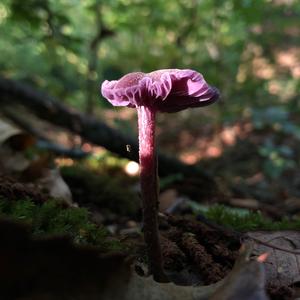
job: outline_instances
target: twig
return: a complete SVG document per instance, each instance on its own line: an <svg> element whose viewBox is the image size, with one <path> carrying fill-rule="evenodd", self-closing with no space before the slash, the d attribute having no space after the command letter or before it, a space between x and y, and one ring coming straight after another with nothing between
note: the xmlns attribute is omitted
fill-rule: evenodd
<svg viewBox="0 0 300 300"><path fill-rule="evenodd" d="M273 245L269 243L256 238L252 237L247 234L246 233L245 237L250 239L257 243L261 244L267 247L271 248L285 252L293 254L300 255L300 251L287 249L283 248L279 246Z"/></svg>
<svg viewBox="0 0 300 300"><path fill-rule="evenodd" d="M255 242L264 245L264 246L278 250L289 253L294 254L300 255L300 251L288 249L283 248L279 246L273 245L269 243L256 238L252 237L248 234L244 234L235 230L234 229L223 226L221 226L208 219L203 215L199 214L198 216L197 214L197 220L216 230L225 232L236 235L236 236L240 238L241 241L245 241L247 239L253 240Z"/></svg>

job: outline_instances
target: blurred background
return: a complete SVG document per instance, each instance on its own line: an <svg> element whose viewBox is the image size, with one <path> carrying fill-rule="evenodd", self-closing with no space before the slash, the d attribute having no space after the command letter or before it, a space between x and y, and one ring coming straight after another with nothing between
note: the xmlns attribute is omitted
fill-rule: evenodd
<svg viewBox="0 0 300 300"><path fill-rule="evenodd" d="M244 231L259 229L300 229L300 1L294 0L28 0L0 0L0 228L1 246L0 298L7 299L98 299L103 287L123 291L114 284L115 276L125 273L115 268L120 265L120 257L109 260L107 253L121 252L121 258L141 248L141 208L139 192L139 175L136 113L134 109L113 107L100 95L100 85L105 80L117 79L129 72L138 71L149 72L157 69L172 68L193 69L202 73L209 84L218 88L221 94L220 102L207 107L184 111L174 114L159 114L157 118L157 142L159 150L160 200L160 213L171 213L176 218L184 215L193 220L204 215L216 223ZM215 235L208 234L198 239L208 250L227 255L233 248L236 256L240 241L232 248L217 248ZM282 247L298 248L291 236ZM293 276L292 267L290 259L283 269ZM233 266L233 257L224 263L227 272ZM188 249L184 249L186 257L192 256ZM107 256L99 260L99 251ZM217 266L222 261L217 253ZM110 277L113 284L107 284ZM145 257L143 252L137 257Z"/></svg>
<svg viewBox="0 0 300 300"><path fill-rule="evenodd" d="M2 116L45 141L54 143L56 153L66 151L66 156L55 160L60 166L73 165L78 157L91 151L97 159L109 156L111 151L119 155L109 159L117 164L120 157L125 157L124 166L136 157L136 111L126 108L113 108L100 94L100 85L103 80L117 79L129 72L140 70L144 72L165 68L190 68L201 72L209 83L219 89L222 96L220 101L213 106L195 110L188 110L175 114L163 114L158 116L158 142L161 152L174 156L184 164L193 165L199 163L201 167L224 186L229 204L239 205L260 208L257 198L269 204L288 201L299 208L300 186L299 156L300 120L299 114L300 106L300 2L295 0L178 0L174 1L154 0L85 0L44 0L2 0L0 4L0 74L2 81L0 92L3 100L1 106ZM55 106L38 108L28 99L47 99L54 96L55 103L63 104L66 111L61 111ZM164 168L164 175L171 176L171 183L181 178L177 171L168 170L168 165ZM94 125L88 124L90 119L102 121L103 130L93 132ZM126 172L137 174L138 166L132 163ZM84 123L79 123L79 117L69 117L78 112L85 116ZM94 138L100 132L104 132L106 136ZM117 144L119 133L123 138ZM46 143L46 149L53 147Z"/></svg>

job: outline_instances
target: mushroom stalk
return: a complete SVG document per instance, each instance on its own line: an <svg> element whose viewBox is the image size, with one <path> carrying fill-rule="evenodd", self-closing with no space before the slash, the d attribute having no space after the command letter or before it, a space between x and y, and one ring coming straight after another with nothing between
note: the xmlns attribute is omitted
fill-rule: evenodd
<svg viewBox="0 0 300 300"><path fill-rule="evenodd" d="M154 280L161 282L166 282L167 280L163 270L162 256L159 238L158 221L158 188L157 171L157 157L155 149L155 118L156 114L155 110L146 106L137 106L138 118L139 144L140 177L143 210L143 223L144 237L147 249L147 253L149 261L150 271L153 275Z"/></svg>

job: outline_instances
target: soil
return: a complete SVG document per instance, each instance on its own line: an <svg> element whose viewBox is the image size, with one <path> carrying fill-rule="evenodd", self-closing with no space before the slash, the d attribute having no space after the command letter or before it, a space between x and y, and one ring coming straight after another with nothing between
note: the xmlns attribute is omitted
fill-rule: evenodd
<svg viewBox="0 0 300 300"><path fill-rule="evenodd" d="M10 177L6 176L0 174L0 196L5 199L12 200L16 200L29 198L38 203L45 202L49 197L48 195L39 189L34 185L29 183L27 184L21 183Z"/></svg>

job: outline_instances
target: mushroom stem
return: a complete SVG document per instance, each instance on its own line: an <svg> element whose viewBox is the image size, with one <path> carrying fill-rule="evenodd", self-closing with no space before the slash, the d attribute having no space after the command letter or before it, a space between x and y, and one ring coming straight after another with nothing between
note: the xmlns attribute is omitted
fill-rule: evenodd
<svg viewBox="0 0 300 300"><path fill-rule="evenodd" d="M154 280L161 282L166 282L167 280L163 270L162 257L159 238L158 223L158 197L157 164L157 158L155 148L155 117L156 113L155 110L145 106L137 106L138 118L139 142L140 179L142 201L143 207L143 221L144 237L147 249L147 253L149 261L150 271L153 275Z"/></svg>

